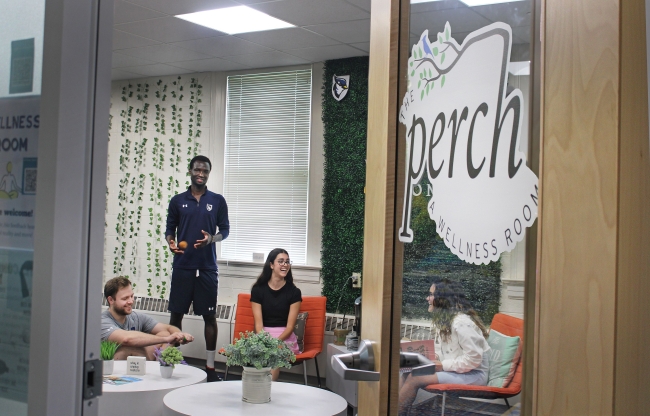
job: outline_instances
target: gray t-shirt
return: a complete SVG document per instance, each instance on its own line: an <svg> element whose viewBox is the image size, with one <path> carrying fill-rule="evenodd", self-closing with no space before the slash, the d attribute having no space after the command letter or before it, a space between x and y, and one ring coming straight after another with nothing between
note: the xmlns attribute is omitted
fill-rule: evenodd
<svg viewBox="0 0 650 416"><path fill-rule="evenodd" d="M104 310L101 315L101 339L106 341L115 330L120 329L128 331L137 331L146 333L150 333L158 322L144 313L138 313L133 310L131 314L127 315L124 325L120 325L113 317L109 310Z"/></svg>

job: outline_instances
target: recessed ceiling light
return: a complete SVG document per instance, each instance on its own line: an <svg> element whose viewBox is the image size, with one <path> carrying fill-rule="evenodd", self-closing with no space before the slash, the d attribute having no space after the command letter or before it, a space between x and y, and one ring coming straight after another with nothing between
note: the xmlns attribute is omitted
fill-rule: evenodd
<svg viewBox="0 0 650 416"><path fill-rule="evenodd" d="M295 26L254 9L244 6L238 6L236 7L224 8L179 15L175 17L229 34L234 34L261 31L293 27Z"/></svg>

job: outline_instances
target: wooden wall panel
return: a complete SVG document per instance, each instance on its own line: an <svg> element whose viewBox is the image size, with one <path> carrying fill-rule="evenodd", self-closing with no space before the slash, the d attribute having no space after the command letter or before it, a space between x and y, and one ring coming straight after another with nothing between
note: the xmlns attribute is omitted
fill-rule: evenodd
<svg viewBox="0 0 650 416"><path fill-rule="evenodd" d="M645 15L644 0L629 0L621 2L621 79L619 177L618 260L616 331L616 343L614 415L636 415L647 414L650 410L650 360L646 357L650 347L649 341L650 309L647 304L650 293L650 163L648 151L648 118Z"/></svg>
<svg viewBox="0 0 650 416"><path fill-rule="evenodd" d="M542 154L540 199L541 205L539 228L538 354L535 405L537 415L556 415L609 414L613 404L616 271L618 169L619 35L619 2L611 0L545 0L544 86Z"/></svg>
<svg viewBox="0 0 650 416"><path fill-rule="evenodd" d="M399 0L372 0L371 13L371 35L369 63L369 84L368 133L364 238L363 283L362 289L363 305L362 326L363 338L376 341L375 362L381 372L381 382L359 382L359 416L388 415L390 376L389 372L390 348L390 330L392 295L394 224L397 103L397 50L399 18Z"/></svg>

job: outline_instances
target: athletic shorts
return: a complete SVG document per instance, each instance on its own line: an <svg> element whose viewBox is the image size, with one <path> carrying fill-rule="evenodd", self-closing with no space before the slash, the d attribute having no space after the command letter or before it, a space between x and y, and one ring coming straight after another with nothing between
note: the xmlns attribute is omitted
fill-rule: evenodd
<svg viewBox="0 0 650 416"><path fill-rule="evenodd" d="M218 272L210 270L173 269L169 302L168 309L170 312L187 314L192 303L194 306L194 313L197 315L215 315L216 311L218 290Z"/></svg>

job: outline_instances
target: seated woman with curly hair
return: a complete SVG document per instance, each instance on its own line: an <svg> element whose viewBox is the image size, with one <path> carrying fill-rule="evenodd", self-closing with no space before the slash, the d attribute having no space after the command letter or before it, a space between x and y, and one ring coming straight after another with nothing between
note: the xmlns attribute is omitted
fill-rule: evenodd
<svg viewBox="0 0 650 416"><path fill-rule="evenodd" d="M460 285L447 279L432 284L427 299L432 318L436 357L435 363L436 371L433 375L414 376L408 374L400 380L399 403L399 414L406 414L417 394L418 390L432 384L448 384L487 385L488 377L488 356L487 352L490 348L486 340L487 331L477 313L473 310Z"/></svg>

